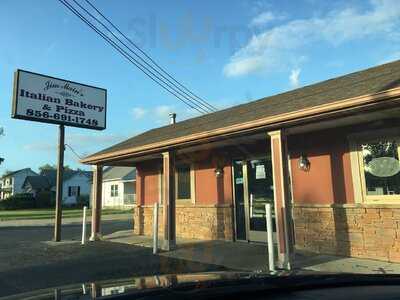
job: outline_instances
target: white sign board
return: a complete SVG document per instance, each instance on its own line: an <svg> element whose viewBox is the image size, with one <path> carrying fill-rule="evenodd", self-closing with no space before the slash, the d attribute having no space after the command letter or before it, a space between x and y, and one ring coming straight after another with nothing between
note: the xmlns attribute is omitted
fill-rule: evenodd
<svg viewBox="0 0 400 300"><path fill-rule="evenodd" d="M400 162L396 159L393 157L379 157L371 160L368 164L366 170L373 175L377 177L390 177L394 176L398 173L400 172Z"/></svg>
<svg viewBox="0 0 400 300"><path fill-rule="evenodd" d="M63 124L67 126L81 127L93 129L102 130L106 128L106 113L107 91L104 89L77 83L26 71L20 70L16 70L14 80L14 90L12 110L12 117L47 123Z"/></svg>
<svg viewBox="0 0 400 300"><path fill-rule="evenodd" d="M256 179L265 179L266 177L265 166L262 164L258 165L256 165Z"/></svg>

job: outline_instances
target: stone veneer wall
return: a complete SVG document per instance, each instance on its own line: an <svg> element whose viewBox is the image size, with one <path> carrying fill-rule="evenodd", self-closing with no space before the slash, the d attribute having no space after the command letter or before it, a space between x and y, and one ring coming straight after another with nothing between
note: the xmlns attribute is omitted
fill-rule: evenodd
<svg viewBox="0 0 400 300"><path fill-rule="evenodd" d="M204 205L176 205L176 233L177 237L198 239L211 240L233 240L233 208L229 205L222 206ZM142 235L152 235L153 213L153 206L139 206L134 208L134 233ZM162 216L162 206L159 209L159 235L163 235Z"/></svg>
<svg viewBox="0 0 400 300"><path fill-rule="evenodd" d="M400 206L379 205L335 205L331 206L327 205L323 206L311 205L296 205L293 210L296 248L319 253L374 259L393 262L400 262Z"/></svg>

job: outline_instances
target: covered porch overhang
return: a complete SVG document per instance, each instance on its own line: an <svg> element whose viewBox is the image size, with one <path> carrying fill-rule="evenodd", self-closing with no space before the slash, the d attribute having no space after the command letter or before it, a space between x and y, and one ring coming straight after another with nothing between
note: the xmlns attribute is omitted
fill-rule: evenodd
<svg viewBox="0 0 400 300"><path fill-rule="evenodd" d="M172 249L175 245L176 238L175 219L175 163L177 157L188 155L201 151L224 151L224 149L233 149L245 156L247 150L246 146L264 142L269 149L257 149L261 151L271 152L273 172L274 197L276 212L276 221L279 261L281 266L289 267L292 254L294 241L292 227L290 188L290 174L289 170L287 141L293 135L333 128L364 124L369 127L381 126L382 122L391 126L398 126L400 113L398 97L387 97L373 101L369 98L364 97L362 105L357 105L359 99L353 100L356 104L347 106L337 104L329 110L322 108L309 111L303 115L299 113L291 118L286 119L282 116L276 117L275 122L253 122L252 127L245 124L238 125L236 130L221 129L216 132L209 132L193 137L183 138L179 141L169 141L146 147L113 153L101 156L93 156L85 159L81 162L95 165L93 202L94 210L92 226L92 238L95 239L100 233L100 218L102 165L117 166L133 166L138 163L157 159L163 165L163 199L163 209L164 249Z"/></svg>

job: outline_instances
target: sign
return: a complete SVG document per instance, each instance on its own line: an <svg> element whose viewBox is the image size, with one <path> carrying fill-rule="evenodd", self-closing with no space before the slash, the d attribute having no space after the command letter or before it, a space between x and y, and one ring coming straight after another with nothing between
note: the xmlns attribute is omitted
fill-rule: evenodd
<svg viewBox="0 0 400 300"><path fill-rule="evenodd" d="M243 184L243 178L241 177L239 177L235 179L235 183L238 184Z"/></svg>
<svg viewBox="0 0 400 300"><path fill-rule="evenodd" d="M12 118L23 119L46 123L62 124L68 126L80 127L101 130L106 129L106 112L107 90L74 82L30 72L22 70L16 70L14 77L14 87L12 111Z"/></svg>
<svg viewBox="0 0 400 300"><path fill-rule="evenodd" d="M396 159L392 157L379 157L371 160L368 164L366 168L366 171L377 177L390 177L395 175L400 172L400 162Z"/></svg>
<svg viewBox="0 0 400 300"><path fill-rule="evenodd" d="M260 165L256 165L256 179L265 179L266 177L265 166L262 164L258 164Z"/></svg>

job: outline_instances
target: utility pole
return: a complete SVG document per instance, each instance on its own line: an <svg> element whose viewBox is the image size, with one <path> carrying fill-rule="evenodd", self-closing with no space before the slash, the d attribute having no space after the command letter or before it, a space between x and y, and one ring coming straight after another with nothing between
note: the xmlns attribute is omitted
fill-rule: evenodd
<svg viewBox="0 0 400 300"><path fill-rule="evenodd" d="M62 210L62 204L63 184L64 162L65 138L65 130L64 125L60 124L59 127L59 133L58 156L57 168L56 191L56 195L55 218L54 241L59 242L61 239L61 232Z"/></svg>

